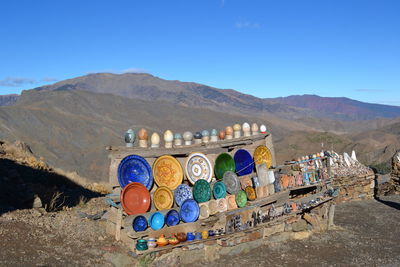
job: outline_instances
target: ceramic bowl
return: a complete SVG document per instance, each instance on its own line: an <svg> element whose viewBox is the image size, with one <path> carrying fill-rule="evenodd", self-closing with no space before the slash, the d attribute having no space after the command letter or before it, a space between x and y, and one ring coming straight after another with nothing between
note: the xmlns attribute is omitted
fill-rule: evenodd
<svg viewBox="0 0 400 267"><path fill-rule="evenodd" d="M214 170L216 177L218 180L222 180L225 172L230 171L234 172L235 170L235 163L232 157L227 153L222 153L216 158Z"/></svg>

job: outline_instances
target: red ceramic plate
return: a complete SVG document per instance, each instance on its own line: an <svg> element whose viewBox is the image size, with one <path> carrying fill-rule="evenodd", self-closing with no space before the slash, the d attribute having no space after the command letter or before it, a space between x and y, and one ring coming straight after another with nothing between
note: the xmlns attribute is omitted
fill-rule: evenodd
<svg viewBox="0 0 400 267"><path fill-rule="evenodd" d="M121 200L122 206L126 213L129 215L144 213L148 211L150 207L151 203L150 194L146 187L142 184L137 182L133 182L125 186L121 194Z"/></svg>

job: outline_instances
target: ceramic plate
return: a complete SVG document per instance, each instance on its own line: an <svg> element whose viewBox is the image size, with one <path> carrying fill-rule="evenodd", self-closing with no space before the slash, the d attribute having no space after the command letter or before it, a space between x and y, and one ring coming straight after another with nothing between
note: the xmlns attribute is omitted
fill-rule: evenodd
<svg viewBox="0 0 400 267"><path fill-rule="evenodd" d="M155 182L159 186L165 186L172 190L174 190L178 185L182 183L183 177L183 173L182 168L179 162L173 156L165 155L160 157L154 162L153 167L153 174Z"/></svg>
<svg viewBox="0 0 400 267"><path fill-rule="evenodd" d="M128 184L132 182L138 182L142 184L150 191L153 184L153 177L151 167L143 157L136 155L131 155L124 158L120 163L118 169L118 180L121 187L124 188Z"/></svg>
<svg viewBox="0 0 400 267"><path fill-rule="evenodd" d="M207 180L205 181L210 182L212 178L213 170L212 166L209 160L204 154L200 153L194 153L190 154L185 163L185 172L187 177L191 184L194 184L197 180L202 179Z"/></svg>
<svg viewBox="0 0 400 267"><path fill-rule="evenodd" d="M239 208L245 207L247 203L247 197L246 193L242 190L240 190L235 196L236 203Z"/></svg>
<svg viewBox="0 0 400 267"><path fill-rule="evenodd" d="M219 199L218 198L217 203L218 212L223 212L227 211L228 206L226 198L221 198L223 199Z"/></svg>
<svg viewBox="0 0 400 267"><path fill-rule="evenodd" d="M223 177L223 181L226 186L226 189L228 193L232 194L236 194L240 189L240 182L237 175L234 172L230 171L226 171Z"/></svg>
<svg viewBox="0 0 400 267"><path fill-rule="evenodd" d="M173 205L173 194L171 190L168 187L162 186L158 188L157 189L154 193L153 200L154 198L154 204L156 208L156 209L161 210L168 209L172 207Z"/></svg>
<svg viewBox="0 0 400 267"><path fill-rule="evenodd" d="M147 219L144 216L140 215L134 218L132 225L133 223L133 228L135 232L145 231L147 229L148 225Z"/></svg>
<svg viewBox="0 0 400 267"><path fill-rule="evenodd" d="M173 209L168 212L165 217L166 224L169 226L173 226L179 224L180 220L180 216L178 211Z"/></svg>
<svg viewBox="0 0 400 267"><path fill-rule="evenodd" d="M205 202L210 200L211 196L211 188L209 183L205 180L201 180L203 179L196 181L193 188L193 196L195 200L199 203Z"/></svg>
<svg viewBox="0 0 400 267"><path fill-rule="evenodd" d="M198 203L193 199L186 199L182 204L180 211L180 216L184 222L195 222L198 218L199 217L200 209Z"/></svg>
<svg viewBox="0 0 400 267"><path fill-rule="evenodd" d="M150 207L151 202L150 198L150 194L146 187L140 183L136 182L133 182L125 186L121 194L121 203L123 208L128 215L132 215L147 212Z"/></svg>
<svg viewBox="0 0 400 267"><path fill-rule="evenodd" d="M185 184L180 184L174 191L174 195L175 201L178 206L181 206L183 202L187 199L193 199L192 189L189 185Z"/></svg>
<svg viewBox="0 0 400 267"><path fill-rule="evenodd" d="M270 151L265 145L261 145L256 148L253 155L255 164L260 164L265 163L267 166L267 168L270 168L272 164L272 155Z"/></svg>
<svg viewBox="0 0 400 267"><path fill-rule="evenodd" d="M230 171L234 172L235 170L235 163L232 157L227 153L221 153L217 158L215 162L215 166L214 170L215 172L216 178L220 180L223 179L223 176L226 171Z"/></svg>
<svg viewBox="0 0 400 267"><path fill-rule="evenodd" d="M256 198L256 192L254 188L250 186L247 186L245 189L246 194L248 199L251 201L255 200Z"/></svg>
<svg viewBox="0 0 400 267"><path fill-rule="evenodd" d="M243 149L240 149L235 152L234 157L235 167L237 175L240 176L247 175L252 173L254 169L254 163L253 159L251 155L248 151Z"/></svg>
<svg viewBox="0 0 400 267"><path fill-rule="evenodd" d="M225 198L226 194L226 187L223 181L217 181L213 186L213 194L215 198L216 199Z"/></svg>

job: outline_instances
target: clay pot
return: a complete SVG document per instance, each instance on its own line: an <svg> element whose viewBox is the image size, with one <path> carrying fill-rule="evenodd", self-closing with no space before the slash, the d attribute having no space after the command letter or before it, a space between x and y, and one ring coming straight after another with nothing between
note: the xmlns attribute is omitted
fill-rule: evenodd
<svg viewBox="0 0 400 267"><path fill-rule="evenodd" d="M223 130L222 129L219 133L219 138L220 140L224 140L226 135L225 131Z"/></svg>
<svg viewBox="0 0 400 267"><path fill-rule="evenodd" d="M186 234L182 232L180 232L176 234L176 238L180 241L178 242L185 242L187 238L186 239Z"/></svg>
<svg viewBox="0 0 400 267"><path fill-rule="evenodd" d="M161 234L158 240L157 241L157 245L161 247L162 246L164 246L168 244L169 243L167 239L165 238L164 234Z"/></svg>

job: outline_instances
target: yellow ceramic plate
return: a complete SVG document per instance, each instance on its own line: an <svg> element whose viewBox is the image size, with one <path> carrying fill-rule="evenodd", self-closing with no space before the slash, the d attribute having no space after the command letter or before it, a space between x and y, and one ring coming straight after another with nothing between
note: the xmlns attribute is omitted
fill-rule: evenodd
<svg viewBox="0 0 400 267"><path fill-rule="evenodd" d="M165 186L172 190L176 189L182 182L183 178L183 171L181 166L179 162L173 156L165 155L158 158L154 163L152 168L154 180L158 186Z"/></svg>
<svg viewBox="0 0 400 267"><path fill-rule="evenodd" d="M158 188L157 188L155 192L153 197L154 201L154 204L157 210L159 210L170 209L173 205L173 194L171 190L168 187L162 186Z"/></svg>
<svg viewBox="0 0 400 267"><path fill-rule="evenodd" d="M272 156L270 151L265 145L261 145L256 148L253 155L255 164L258 165L266 162L267 168L270 168L272 164Z"/></svg>

